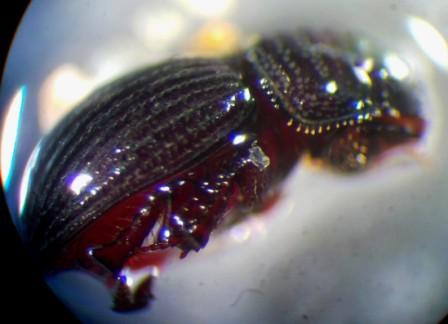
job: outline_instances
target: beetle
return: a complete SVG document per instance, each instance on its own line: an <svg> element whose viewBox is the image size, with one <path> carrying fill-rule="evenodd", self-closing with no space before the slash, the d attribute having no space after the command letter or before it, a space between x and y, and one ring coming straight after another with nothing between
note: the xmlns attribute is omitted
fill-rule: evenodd
<svg viewBox="0 0 448 324"><path fill-rule="evenodd" d="M174 59L133 72L97 90L68 115L38 146L37 158L30 168L31 178L20 223L21 233L28 248L48 274L70 269L82 269L99 276L112 288L115 311L126 311L144 307L152 297L151 282L155 276L149 271L135 288L126 281L133 269L158 265L162 262L160 251L178 247L183 258L191 251L198 251L206 246L212 232L237 214L249 214L281 188L281 183L302 156L307 155L340 172L354 172L364 170L387 149L421 138L425 127L418 101L407 85L393 77L384 66L380 57L358 48L356 39L327 32L304 31L263 38L251 47L239 53L219 59L199 58Z"/></svg>

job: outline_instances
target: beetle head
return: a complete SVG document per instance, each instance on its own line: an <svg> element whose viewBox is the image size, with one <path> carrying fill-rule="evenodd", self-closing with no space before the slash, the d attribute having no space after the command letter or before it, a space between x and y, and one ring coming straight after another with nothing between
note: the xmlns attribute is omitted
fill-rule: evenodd
<svg viewBox="0 0 448 324"><path fill-rule="evenodd" d="M400 145L412 142L420 138L425 130L425 121L420 114L418 102L411 93L405 91L404 87L394 80L390 80L384 86L383 92L387 87L387 100L377 101L374 108L355 116L348 121L337 122L340 126L334 131L330 133L321 140L320 147L314 153L326 164L332 168L346 172L363 170L384 153Z"/></svg>

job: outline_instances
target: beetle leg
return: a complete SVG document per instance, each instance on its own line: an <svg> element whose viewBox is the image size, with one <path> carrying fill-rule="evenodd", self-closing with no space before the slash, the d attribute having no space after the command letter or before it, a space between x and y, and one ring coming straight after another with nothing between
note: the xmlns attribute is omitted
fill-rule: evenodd
<svg viewBox="0 0 448 324"><path fill-rule="evenodd" d="M176 247L181 250L181 258L185 257L191 250L198 251L206 245L209 239L210 235L232 210L251 210L261 202L266 190L269 176L269 160L255 139L243 146L234 148L227 153L214 160L212 159L191 171L180 176L175 179L156 188L156 193L152 195L151 204L147 209L152 223L151 227L137 249L133 251L124 263L116 280L116 285L114 301L116 310L127 310L141 307L145 303L152 297L150 284L167 257L167 248ZM120 240L115 241L111 250L116 251L116 246L123 245L133 237L133 224L126 232L122 234ZM139 278L139 284L135 284L135 278ZM136 218L139 222L146 216ZM135 226L136 230L142 226Z"/></svg>
<svg viewBox="0 0 448 324"><path fill-rule="evenodd" d="M361 126L350 128L339 131L338 137L329 144L322 147L316 152L312 152L312 156L315 156L323 162L327 166L335 170L348 173L361 171L367 168L370 163L370 156L369 152L372 148L367 137L364 128Z"/></svg>
<svg viewBox="0 0 448 324"><path fill-rule="evenodd" d="M162 249L168 247L178 247L182 252L180 257L185 257L191 250L198 251L207 244L210 234L223 221L223 217L235 209L251 210L261 202L267 188L269 160L255 139L243 146L237 148L234 153L227 155L217 163L211 162L215 168L211 169L206 165L187 175L185 179L178 179L165 187L171 190L165 214L158 229L157 238L155 242L147 247L148 251Z"/></svg>
<svg viewBox="0 0 448 324"><path fill-rule="evenodd" d="M169 247L178 247L182 252L181 257L185 257L189 251L193 250L198 251L207 244L208 239L211 232L217 225L221 217L229 207L229 199L231 199L233 189L231 183L220 181L216 179L200 179L193 176L191 179L176 181L177 187L170 195L167 202L168 207L167 212L160 221L155 237L155 241L150 245L145 248L149 251L159 250Z"/></svg>
<svg viewBox="0 0 448 324"><path fill-rule="evenodd" d="M140 195L146 198L124 203L126 208L120 209L121 213L112 213L95 225L102 231L93 229L93 233L84 233L89 244L79 261L81 266L96 274L105 281L106 285L111 288L113 296L113 308L118 311L127 311L144 307L152 297L151 290L151 283L159 268L167 257L167 251L156 251L150 254L141 252L141 246L145 244L145 239L155 226L169 211L169 199L163 195L157 195L155 199L147 199L149 192L145 192ZM92 244L92 238L97 239L99 243ZM79 237L79 242L83 243L83 238Z"/></svg>

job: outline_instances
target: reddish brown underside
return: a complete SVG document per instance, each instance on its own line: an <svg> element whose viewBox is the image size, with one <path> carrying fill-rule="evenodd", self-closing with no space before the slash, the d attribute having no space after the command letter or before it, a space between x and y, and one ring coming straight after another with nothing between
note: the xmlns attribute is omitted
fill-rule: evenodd
<svg viewBox="0 0 448 324"><path fill-rule="evenodd" d="M108 276L112 273L116 274L126 264L138 269L149 265L161 266L166 255L151 249L141 249L142 242L151 231L158 219L163 218L168 211L166 202L161 199L151 206L151 211L148 215L136 218L142 208L148 205L148 197L155 194L160 186L169 183L173 184L177 179L187 179L198 182L221 169L227 165L231 165L241 148L228 142L217 150L201 163L181 173L172 176L135 193L122 200L86 228L67 244L60 255L56 260L56 268L63 269L80 267L102 276ZM272 192L272 187L288 173L297 160L304 148L305 139L300 136L291 128L286 125L288 120L285 115L272 109L262 98L257 104L261 107L255 129L249 130L257 133L257 140L259 145L270 160L269 170L263 176L264 187ZM257 206L267 192L261 192L259 197L248 197L246 191L250 190L259 173L246 171L235 178L229 192L224 193L228 197L225 207L221 202L211 209L207 217L211 219L202 228L205 244L210 234L221 220L222 216L228 214L231 209L249 205L252 208ZM181 205L196 193L196 188L179 188L171 188L176 197L171 210L176 210L176 203ZM171 246L177 245L174 237ZM187 174L194 174L193 178ZM93 252L95 257L89 254Z"/></svg>

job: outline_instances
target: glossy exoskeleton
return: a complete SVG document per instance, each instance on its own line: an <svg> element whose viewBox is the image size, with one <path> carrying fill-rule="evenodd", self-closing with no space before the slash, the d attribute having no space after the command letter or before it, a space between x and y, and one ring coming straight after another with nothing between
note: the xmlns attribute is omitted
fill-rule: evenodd
<svg viewBox="0 0 448 324"><path fill-rule="evenodd" d="M134 72L98 90L66 117L38 147L37 157L31 167L31 178L20 225L25 242L48 274L68 269L80 268L100 276L114 293L114 309L122 311L143 307L152 296L150 287L153 276L148 267L160 265L160 251L174 247L180 249L182 257L205 246L214 229L236 213L249 213L277 190L280 183L305 153L335 169L346 172L362 170L376 157L387 149L420 137L424 128L417 101L402 82L395 79L383 65L381 58L358 48L356 40L327 33L302 32L262 39L244 52L223 59L176 59ZM143 267L148 272L137 286L130 287L126 276Z"/></svg>

